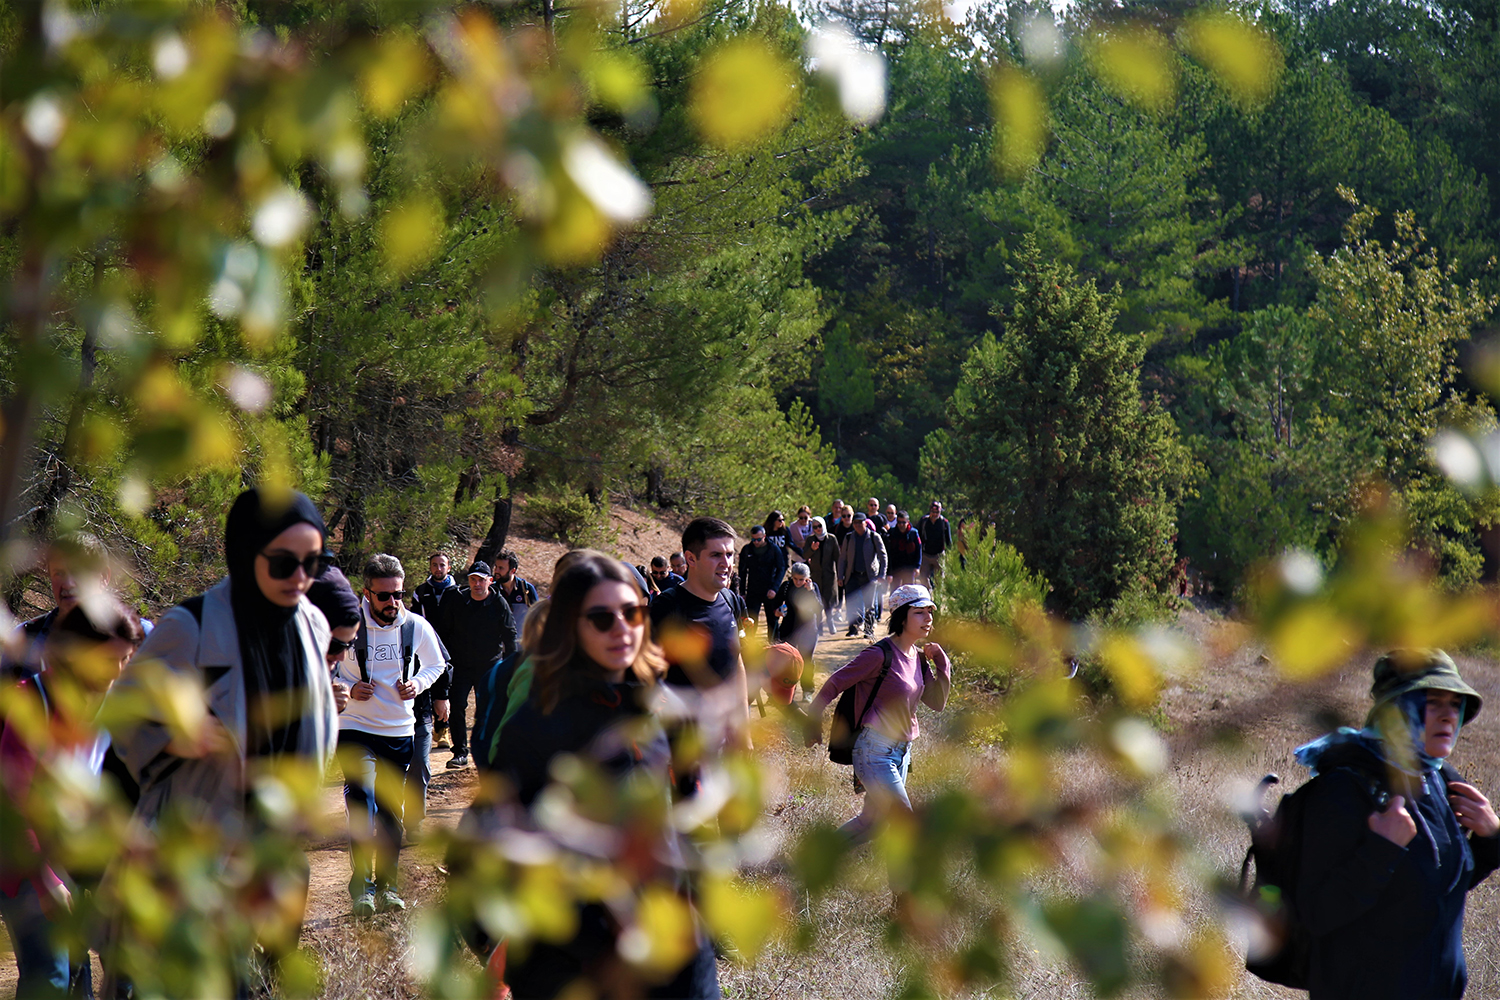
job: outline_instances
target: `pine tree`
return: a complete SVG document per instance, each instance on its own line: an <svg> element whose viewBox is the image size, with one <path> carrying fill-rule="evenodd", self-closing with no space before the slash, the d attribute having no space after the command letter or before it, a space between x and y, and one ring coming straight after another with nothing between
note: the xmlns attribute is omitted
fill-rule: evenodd
<svg viewBox="0 0 1500 1000"><path fill-rule="evenodd" d="M1110 604L1129 589L1161 586L1173 564L1177 501L1190 475L1190 462L1169 416L1140 393L1139 368L1144 352L1143 339L1114 329L1114 301L1064 265L1045 263L1034 241L1028 240L1020 253L1014 311L1000 340L988 335L971 353L950 405L947 468L953 486L998 526L1001 536L1016 546L1030 566L1054 584L1050 601L1059 613L1078 618Z"/></svg>

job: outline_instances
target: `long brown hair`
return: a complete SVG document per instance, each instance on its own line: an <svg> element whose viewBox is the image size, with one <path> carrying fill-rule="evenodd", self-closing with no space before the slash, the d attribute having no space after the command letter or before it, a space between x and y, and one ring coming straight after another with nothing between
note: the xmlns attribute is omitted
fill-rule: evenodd
<svg viewBox="0 0 1500 1000"><path fill-rule="evenodd" d="M580 674L592 674L601 669L578 648L577 629L587 594L599 583L613 581L627 584L643 604L646 600L633 574L619 561L602 554L591 553L574 561L554 582L545 621L531 654L534 672L534 687L538 703L544 714L550 714L556 707L570 681ZM659 648L647 635L629 670L644 684L656 683L666 671L666 662Z"/></svg>

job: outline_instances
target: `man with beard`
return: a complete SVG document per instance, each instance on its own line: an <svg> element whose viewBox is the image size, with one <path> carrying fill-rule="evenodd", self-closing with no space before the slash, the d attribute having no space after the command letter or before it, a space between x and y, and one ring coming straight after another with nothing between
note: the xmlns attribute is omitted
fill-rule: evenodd
<svg viewBox="0 0 1500 1000"><path fill-rule="evenodd" d="M451 574L449 557L444 552L436 552L429 556L429 578L417 586L413 594L410 611L423 617L436 628L438 611L441 599L449 590L458 590L458 585ZM419 737L424 716L434 718L431 728L431 749L445 749L449 747L447 706L448 680L446 676L432 690L420 696L415 706L418 720ZM440 711L435 701L442 701ZM425 795L426 781L422 784Z"/></svg>
<svg viewBox="0 0 1500 1000"><path fill-rule="evenodd" d="M506 550L498 556L495 563L495 588L506 602L512 614L517 635L522 632L526 615L530 607L538 602L539 596L536 587L518 574L519 558L514 551Z"/></svg>
<svg viewBox="0 0 1500 1000"><path fill-rule="evenodd" d="M439 609L439 632L451 657L453 668L449 706L454 754L446 766L451 770L469 765L469 742L468 709L469 695L495 661L512 655L518 647L518 630L508 602L492 585L493 578L489 565L478 560L468 570L468 587L445 594ZM486 706L476 705L476 718L481 717Z"/></svg>
<svg viewBox="0 0 1500 1000"><path fill-rule="evenodd" d="M354 646L355 664L343 660L336 669L337 679L351 683L348 703L339 717L339 759L345 775L345 796L350 825L352 875L349 887L355 917L368 917L377 911L402 910L406 905L396 891L397 868L403 831L400 811L406 774L413 756L415 725L414 700L444 673L447 662L437 635L426 620L405 610L404 571L396 557L383 553L372 557L365 567L365 598Z"/></svg>

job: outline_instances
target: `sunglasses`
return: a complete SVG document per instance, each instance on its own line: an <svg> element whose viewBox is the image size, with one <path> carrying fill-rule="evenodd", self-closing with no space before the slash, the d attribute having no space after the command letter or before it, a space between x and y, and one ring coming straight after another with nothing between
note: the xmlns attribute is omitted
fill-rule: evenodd
<svg viewBox="0 0 1500 1000"><path fill-rule="evenodd" d="M260 555L267 560L269 576L273 579L282 580L291 578L300 566L309 578L316 578L332 563L333 557L327 553L315 553L301 559L291 553L282 551L273 553L261 552Z"/></svg>
<svg viewBox="0 0 1500 1000"><path fill-rule="evenodd" d="M341 655L355 645L352 641L346 641L336 638L330 638L329 645L327 652L327 656L334 656Z"/></svg>
<svg viewBox="0 0 1500 1000"><path fill-rule="evenodd" d="M584 612L583 616L599 633L608 633L613 629L617 619L623 620L628 627L638 627L645 623L648 608L644 603L622 607L616 611L612 610L597 609Z"/></svg>
<svg viewBox="0 0 1500 1000"><path fill-rule="evenodd" d="M367 590L368 593L377 600L384 602L400 599L406 597L407 591L403 589L401 590L381 591Z"/></svg>

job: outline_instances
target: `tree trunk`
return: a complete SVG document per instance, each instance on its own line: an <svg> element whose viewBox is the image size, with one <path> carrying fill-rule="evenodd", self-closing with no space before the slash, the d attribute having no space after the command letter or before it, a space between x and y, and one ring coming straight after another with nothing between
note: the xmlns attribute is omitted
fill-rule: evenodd
<svg viewBox="0 0 1500 1000"><path fill-rule="evenodd" d="M498 495L503 487L497 487L497 495L495 500L492 523L477 553L475 558L493 565L494 560L505 548L512 515L512 497Z"/></svg>

